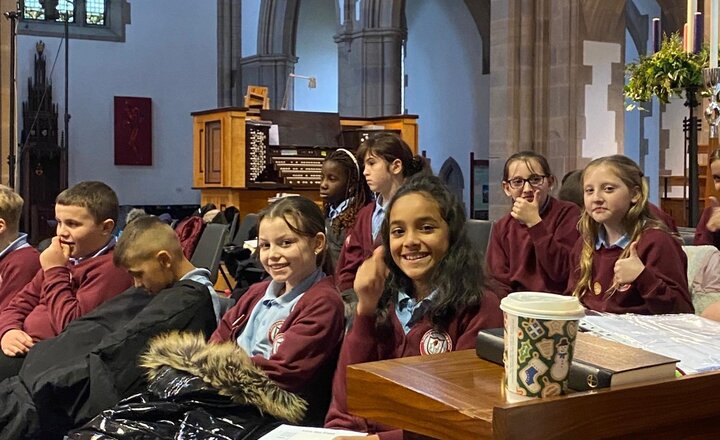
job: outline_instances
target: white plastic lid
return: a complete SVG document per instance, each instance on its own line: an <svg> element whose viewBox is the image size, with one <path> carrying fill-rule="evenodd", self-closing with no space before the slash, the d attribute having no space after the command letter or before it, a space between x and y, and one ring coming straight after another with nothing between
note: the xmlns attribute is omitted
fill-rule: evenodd
<svg viewBox="0 0 720 440"><path fill-rule="evenodd" d="M577 297L541 292L514 292L501 300L500 308L505 312L514 315L538 319L551 320L574 320L583 318L585 315L585 310Z"/></svg>

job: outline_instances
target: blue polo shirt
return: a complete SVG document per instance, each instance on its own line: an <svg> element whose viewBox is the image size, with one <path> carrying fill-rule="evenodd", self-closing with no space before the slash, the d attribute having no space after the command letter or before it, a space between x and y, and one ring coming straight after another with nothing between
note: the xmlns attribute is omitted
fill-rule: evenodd
<svg viewBox="0 0 720 440"><path fill-rule="evenodd" d="M76 258L69 258L69 264L76 265L86 260L99 256L103 255L109 251L109 250L114 248L117 242L116 237L112 236L106 245L100 249L92 255L86 257Z"/></svg>
<svg viewBox="0 0 720 440"><path fill-rule="evenodd" d="M433 291L432 293L420 301L417 301L413 298L402 292L398 292L398 300L395 309L396 314L403 328L405 334L408 334L414 324L422 319L428 309L432 304L433 299L436 295L436 291Z"/></svg>
<svg viewBox="0 0 720 440"><path fill-rule="evenodd" d="M291 312L295 305L309 288L324 278L325 274L318 268L290 291L278 296L278 292L284 288L285 283L270 282L263 297L257 303L250 314L247 324L237 338L237 344L251 356L260 355L267 359L273 353L273 344L278 331L284 321Z"/></svg>
<svg viewBox="0 0 720 440"><path fill-rule="evenodd" d="M372 215L372 236L373 240L375 240L381 228L382 223L385 217L386 212L387 208L387 204L379 194L377 196L375 203L375 208Z"/></svg>
<svg viewBox="0 0 720 440"><path fill-rule="evenodd" d="M0 252L0 259L1 259L13 251L27 247L31 247L30 246L27 241L27 234L21 233L18 238L8 245L5 249Z"/></svg>
<svg viewBox="0 0 720 440"><path fill-rule="evenodd" d="M610 249L614 247L618 247L624 250L630 243L630 236L627 234L625 234L619 238L616 242L612 243L608 243L607 239L607 235L604 227L600 227L598 233L598 238L595 244L595 250L599 250L602 246L608 249Z"/></svg>
<svg viewBox="0 0 720 440"><path fill-rule="evenodd" d="M349 205L352 202L353 198L351 197L339 203L337 207L329 206L328 215L328 219L333 220L339 216Z"/></svg>
<svg viewBox="0 0 720 440"><path fill-rule="evenodd" d="M217 324L220 320L220 304L217 292L215 291L213 283L211 282L209 278L211 274L209 270L204 268L195 268L184 275L180 280L190 280L206 286L210 293Z"/></svg>

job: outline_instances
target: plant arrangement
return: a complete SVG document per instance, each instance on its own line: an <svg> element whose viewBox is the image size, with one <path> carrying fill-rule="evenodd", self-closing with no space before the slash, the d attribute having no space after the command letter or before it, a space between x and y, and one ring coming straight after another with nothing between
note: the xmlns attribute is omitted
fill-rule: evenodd
<svg viewBox="0 0 720 440"><path fill-rule="evenodd" d="M627 111L636 108L643 109L637 104L650 101L653 96L657 96L662 103L668 103L671 96L681 96L683 91L689 88L703 86L703 68L707 66L708 60L708 50L704 47L698 54L686 52L679 34L675 33L663 39L660 50L650 55L641 55L638 62L628 64L625 69L630 79L624 88L624 96L631 101L626 107Z"/></svg>

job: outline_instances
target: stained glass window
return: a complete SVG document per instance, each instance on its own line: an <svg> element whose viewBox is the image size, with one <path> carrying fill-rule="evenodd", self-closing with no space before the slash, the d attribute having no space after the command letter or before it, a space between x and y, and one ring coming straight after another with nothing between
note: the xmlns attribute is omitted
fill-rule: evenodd
<svg viewBox="0 0 720 440"><path fill-rule="evenodd" d="M130 21L130 5L127 0L25 0L20 2L22 25L18 27L18 34L63 37L65 30L65 23L67 19L69 37L74 38L116 41L125 41L125 27Z"/></svg>
<svg viewBox="0 0 720 440"><path fill-rule="evenodd" d="M39 0L26 0L21 3L23 10L23 18L34 20L53 20L64 23L66 14L69 14L68 19L69 23L75 23L75 6L69 0L46 0L42 2ZM104 13L104 1L102 7Z"/></svg>
<svg viewBox="0 0 720 440"><path fill-rule="evenodd" d="M88 24L101 26L105 25L105 0L86 0L85 4L86 22Z"/></svg>

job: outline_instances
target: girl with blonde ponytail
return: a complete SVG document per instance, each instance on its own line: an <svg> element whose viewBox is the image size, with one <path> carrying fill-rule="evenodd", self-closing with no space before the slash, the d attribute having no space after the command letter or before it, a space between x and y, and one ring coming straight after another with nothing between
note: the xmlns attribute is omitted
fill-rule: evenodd
<svg viewBox="0 0 720 440"><path fill-rule="evenodd" d="M635 162L625 156L615 155L593 160L583 171L582 180L585 209L578 224L581 236L571 254L571 263L576 266L571 272L568 288L587 308L604 312L650 314L675 313L692 313L693 309L686 276L687 260L678 240L670 233L665 225L652 215L648 207L648 186L642 172Z"/></svg>

